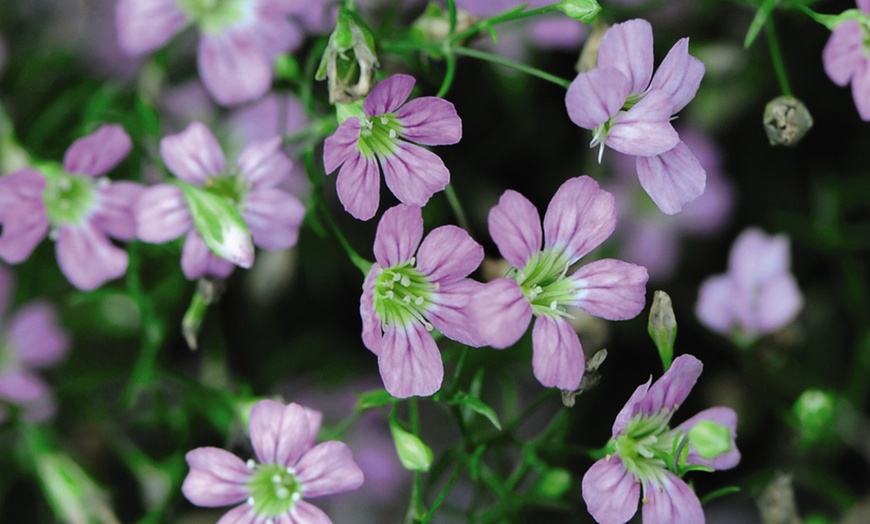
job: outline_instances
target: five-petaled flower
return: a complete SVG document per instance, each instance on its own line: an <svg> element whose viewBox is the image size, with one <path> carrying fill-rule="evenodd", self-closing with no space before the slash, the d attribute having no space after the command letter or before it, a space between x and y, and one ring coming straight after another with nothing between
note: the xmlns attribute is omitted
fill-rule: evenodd
<svg viewBox="0 0 870 524"><path fill-rule="evenodd" d="M249 419L249 433L257 460L250 459L246 462L229 452L219 448L201 447L187 453L186 458L190 470L182 486L184 496L195 505L206 507L218 507L241 503L222 517L219 522L224 524L285 523L292 524L325 523L331 522L326 514L306 500L313 498L357 489L363 482L363 473L354 461L348 447L343 442L329 441L315 445L321 421L320 413L293 403L286 405L270 400L261 400L252 407Z"/></svg>
<svg viewBox="0 0 870 524"><path fill-rule="evenodd" d="M741 457L735 443L737 416L731 408L715 407L700 412L672 430L669 423L675 411L688 395L702 372L702 363L692 355L681 355L675 359L670 369L651 386L651 379L637 388L617 416L612 429L612 438L608 445L608 455L593 464L582 479L582 493L590 513L600 524L623 524L636 514L639 497L643 503L643 521L647 524L698 524L704 522L704 514L699 499L690 487L675 472L684 473L686 469L699 466L715 470L729 469L737 465Z"/></svg>
<svg viewBox="0 0 870 524"><path fill-rule="evenodd" d="M343 121L334 134L325 140L323 157L326 173L331 173L340 167L336 183L337 194L345 209L359 220L369 220L374 216L379 206L380 186L379 162L387 186L402 203L423 207L433 194L444 189L449 182L450 174L440 157L416 144L433 145L455 144L460 140L462 132L461 122L452 103L438 97L426 96L406 102L415 83L413 76L399 74L382 81L372 90L363 103L363 116L352 116Z"/></svg>
<svg viewBox="0 0 870 524"><path fill-rule="evenodd" d="M360 307L363 326L362 336L365 346L378 356L379 369L386 389L395 397L424 396L433 394L440 388L443 376L443 364L431 330L436 329L449 338L471 346L481 345L467 312L468 301L481 285L466 277L479 266L483 258L483 249L464 230L452 225L441 226L432 231L421 241L423 234L422 210L418 207L401 204L387 210L379 222L374 243L375 262L366 277Z"/></svg>
<svg viewBox="0 0 870 524"><path fill-rule="evenodd" d="M653 38L651 25L643 19L635 19L612 26L601 39L596 68L579 74L571 84L566 95L566 106L570 118L577 126L594 131L591 147L599 146L599 163L605 145L619 152L636 157L636 167L640 183L663 213L677 214L686 202L692 201L703 193L705 185L705 171L686 144L681 141L670 121L694 97L704 73L704 65L688 53L688 39L684 38L675 43L653 76Z"/></svg>
<svg viewBox="0 0 870 524"><path fill-rule="evenodd" d="M835 26L822 54L824 69L833 82L840 86L845 86L851 82L853 98L859 114L863 120L870 121L870 26L867 21L870 16L870 0L857 0L857 7L866 15L863 23L856 20L846 20Z"/></svg>
<svg viewBox="0 0 870 524"><path fill-rule="evenodd" d="M183 132L162 138L160 146L161 155L168 168L181 180L179 184L159 184L146 190L135 207L139 238L146 242L161 243L174 239L186 233L181 262L184 275L191 280L204 276L227 277L236 265L250 267L254 259L253 245L268 249L285 249L295 245L305 210L303 205L295 196L277 187L290 177L292 163L280 149L281 137L250 143L241 153L236 166L229 169L219 143L209 129L199 122L193 122ZM194 194L206 199L211 195L226 201L232 209L214 210L209 218L219 237L208 246L195 216L198 210L190 207ZM235 222L225 215L235 213L242 219Z"/></svg>
<svg viewBox="0 0 870 524"><path fill-rule="evenodd" d="M104 125L93 133L74 142L66 152L62 166L46 163L34 168L26 168L0 178L0 222L3 226L0 242L0 258L13 265L24 261L47 234L56 240L56 253L61 270L74 286L83 290L91 290L125 273L128 265L128 254L114 245L107 237L131 241L135 236L136 226L131 209L144 187L134 182L111 182L103 176L125 158L133 146L129 137L120 125Z"/></svg>
<svg viewBox="0 0 870 524"><path fill-rule="evenodd" d="M531 202L515 191L506 191L488 215L489 231L504 258L513 266L506 277L489 282L474 297L470 306L473 321L485 343L496 348L505 348L515 343L525 332L533 316L537 317L533 330L533 367L535 375L544 386L571 390L577 388L585 369L584 353L577 335L570 323L566 306L577 306L595 316L611 320L630 319L643 309L647 276L646 268L614 259L604 259L587 264L568 276L570 267L609 237L615 228L616 219L612 194L600 189L593 179L583 176L567 180L557 191L545 214L542 230L538 211Z"/></svg>
<svg viewBox="0 0 870 524"><path fill-rule="evenodd" d="M795 278L790 271L790 249L788 237L781 235L770 236L755 227L745 230L737 239L730 250L727 273L710 277L701 284L695 313L704 325L715 331L732 337L739 343L747 345L760 336L778 331L794 319L803 305L803 299Z"/></svg>

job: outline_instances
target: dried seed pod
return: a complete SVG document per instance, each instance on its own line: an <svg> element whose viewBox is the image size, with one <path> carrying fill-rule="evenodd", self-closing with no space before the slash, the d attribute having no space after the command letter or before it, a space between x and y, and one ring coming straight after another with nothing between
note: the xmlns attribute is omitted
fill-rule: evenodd
<svg viewBox="0 0 870 524"><path fill-rule="evenodd" d="M813 124L813 119L805 105L799 100L790 96L779 96L768 103L765 108L763 121L765 130L771 145L780 145L793 146L797 144L811 128Z"/></svg>

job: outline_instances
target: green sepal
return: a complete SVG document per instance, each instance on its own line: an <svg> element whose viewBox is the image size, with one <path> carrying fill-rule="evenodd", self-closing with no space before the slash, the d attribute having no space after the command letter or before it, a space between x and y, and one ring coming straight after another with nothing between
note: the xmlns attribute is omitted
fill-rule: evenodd
<svg viewBox="0 0 870 524"><path fill-rule="evenodd" d="M394 403L399 401L384 389L375 389L358 395L358 400L355 409L356 412L366 411L365 410L382 406Z"/></svg>

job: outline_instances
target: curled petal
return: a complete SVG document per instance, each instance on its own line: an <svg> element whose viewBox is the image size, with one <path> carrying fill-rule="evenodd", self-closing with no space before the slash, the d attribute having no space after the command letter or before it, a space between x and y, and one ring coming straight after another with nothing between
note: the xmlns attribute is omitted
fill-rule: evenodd
<svg viewBox="0 0 870 524"><path fill-rule="evenodd" d="M213 276L219 278L226 278L232 272L235 267L233 263L215 256L207 246L201 236L194 229L188 232L183 245L181 262L182 270L186 278L193 280L206 276Z"/></svg>
<svg viewBox="0 0 870 524"><path fill-rule="evenodd" d="M679 135L670 123L673 105L670 98L664 91L654 90L649 92L629 110L616 116L606 138L606 145L617 151L628 155L643 156L650 156L659 155L674 148L679 142Z"/></svg>
<svg viewBox="0 0 870 524"><path fill-rule="evenodd" d="M503 257L516 268L523 268L533 254L541 250L542 240L542 232L540 216L534 205L522 195L512 190L507 190L501 197L498 204L491 209L488 215L489 232Z"/></svg>
<svg viewBox="0 0 870 524"><path fill-rule="evenodd" d="M61 270L74 286L82 290L92 290L100 286L107 281L122 276L126 271L128 263L128 256L126 252L116 247L101 233L96 230L90 222L85 222L78 226L65 226L60 228L56 245L56 253Z"/></svg>
<svg viewBox="0 0 870 524"><path fill-rule="evenodd" d="M354 461L350 449L344 443L336 441L328 441L317 445L305 453L299 461L296 468L298 477L302 484L305 498L311 498L354 490L360 487L364 480L363 472Z"/></svg>
<svg viewBox="0 0 870 524"><path fill-rule="evenodd" d="M410 101L397 111L396 115L402 127L401 136L408 140L427 145L446 145L458 143L462 135L462 123L453 104L443 99L435 97L422 97Z"/></svg>
<svg viewBox="0 0 870 524"><path fill-rule="evenodd" d="M682 210L684 204L694 200L703 194L706 184L706 172L689 148L681 140L677 145L668 151L656 156L638 157L636 163L639 180L641 185L662 212L671 215L678 213Z"/></svg>
<svg viewBox="0 0 870 524"><path fill-rule="evenodd" d="M183 192L177 186L168 184L159 184L144 190L133 209L137 223L137 235L141 240L151 243L162 243L177 238L191 229L192 221Z"/></svg>
<svg viewBox="0 0 870 524"><path fill-rule="evenodd" d="M608 121L612 117L618 113L625 103L630 92L630 82L626 76L616 69L610 68L599 68L579 74L571 83L567 91L565 100L567 112L571 121L581 128L592 130Z"/></svg>
<svg viewBox="0 0 870 524"><path fill-rule="evenodd" d="M413 322L406 326L387 326L378 360L380 372L386 390L395 397L402 398L413 396L430 396L440 389L443 377L443 365L440 354L432 336L420 322Z"/></svg>
<svg viewBox="0 0 870 524"><path fill-rule="evenodd" d="M660 89L666 92L671 98L674 105L672 110L675 115L694 98L705 71L703 63L688 53L689 38L682 38L674 45L660 65L653 78L649 89Z"/></svg>
<svg viewBox="0 0 870 524"><path fill-rule="evenodd" d="M298 237L298 232L305 214L305 208L298 198L280 189L268 188L264 188L250 192L245 199L243 218L251 233L255 244L259 247L266 249L286 249L296 244Z"/></svg>
<svg viewBox="0 0 870 524"><path fill-rule="evenodd" d="M225 157L218 142L208 127L199 122L193 122L181 133L164 137L160 143L161 156L169 169L178 177L189 184L202 185L210 177L225 170Z"/></svg>
<svg viewBox="0 0 870 524"><path fill-rule="evenodd" d="M630 92L637 94L644 92L649 84L653 69L653 35L650 23L642 19L634 19L621 23L615 24L606 32L601 41L597 62L598 68L614 68L620 71L630 82Z"/></svg>
<svg viewBox="0 0 870 524"><path fill-rule="evenodd" d="M384 268L388 268L399 265L411 259L420 243L423 233L423 223L422 212L419 207L400 204L385 211L378 225L374 243L374 253L378 264Z"/></svg>
<svg viewBox="0 0 870 524"><path fill-rule="evenodd" d="M245 147L240 156L238 162L239 170L250 182L254 189L272 188L289 179L293 165L292 161L285 155L281 149L282 140L280 136L275 136L270 139L254 142Z"/></svg>
<svg viewBox="0 0 870 524"><path fill-rule="evenodd" d="M403 203L424 206L435 192L442 191L450 181L450 173L439 156L419 146L407 142L399 141L393 154L383 157L379 157L384 174L385 182L393 194Z"/></svg>
<svg viewBox="0 0 870 524"><path fill-rule="evenodd" d="M99 204L91 218L98 229L117 239L130 240L136 237L137 231L137 225L134 208L139 198L145 190L145 186L137 183L121 181L112 183L102 187L98 186Z"/></svg>
<svg viewBox="0 0 870 524"><path fill-rule="evenodd" d="M132 141L121 125L104 125L91 134L75 141L66 152L64 158L64 169L69 173L81 174L96 177L108 172L125 158L132 148Z"/></svg>
<svg viewBox="0 0 870 524"><path fill-rule="evenodd" d="M380 192L380 173L377 161L373 158L368 158L357 152L342 165L337 177L336 184L337 195L345 210L359 220L369 220L374 216L378 208Z"/></svg>
<svg viewBox="0 0 870 524"><path fill-rule="evenodd" d="M698 497L684 481L669 472L665 471L660 481L661 485L651 482L643 487L646 500L642 507L643 521L652 523L665 522L673 524L704 524L705 516Z"/></svg>
<svg viewBox="0 0 870 524"><path fill-rule="evenodd" d="M604 524L621 524L629 521L637 511L638 500L640 496L640 485L626 468L618 457L614 456L609 459L599 459L584 475L582 482L582 494L588 510L597 522Z"/></svg>
<svg viewBox="0 0 870 524"><path fill-rule="evenodd" d="M570 278L575 282L577 289L574 304L593 315L610 320L625 320L638 315L645 305L645 288L649 277L646 268L614 259L602 259L579 268Z"/></svg>
<svg viewBox="0 0 870 524"><path fill-rule="evenodd" d="M6 329L6 339L10 349L16 352L16 358L21 364L30 368L38 368L53 364L60 360L65 354L69 347L69 337L59 324L55 308L51 304L40 301L33 301L18 309L8 321Z"/></svg>
<svg viewBox="0 0 870 524"><path fill-rule="evenodd" d="M272 77L272 66L271 61L258 46L255 38L245 30L232 30L216 35L203 35L199 41L198 56L198 68L203 82L207 89L220 104L227 106L257 99L266 93L271 85Z"/></svg>
<svg viewBox="0 0 870 524"><path fill-rule="evenodd" d="M613 196L600 188L597 182L587 176L567 180L557 191L550 203L544 217L544 229L545 245L549 247L563 247L572 264L593 250L612 234L616 224L616 215Z"/></svg>
<svg viewBox="0 0 870 524"><path fill-rule="evenodd" d="M218 507L236 503L244 500L248 497L248 493L246 484L252 474L243 461L234 455L222 449L211 447L201 447L188 452L185 457L190 469L183 483L182 492L189 501L196 505L206 507Z"/></svg>
<svg viewBox="0 0 870 524"><path fill-rule="evenodd" d="M673 412L679 407L691 391L702 371L703 365L700 360L689 354L683 354L676 358L669 369L651 386L647 394L639 404L640 411L645 415L653 415L664 411Z"/></svg>
<svg viewBox="0 0 870 524"><path fill-rule="evenodd" d="M325 139L323 158L325 172L327 175L331 173L348 160L359 155L358 146L361 126L359 118L349 118L342 122L334 133Z"/></svg>
<svg viewBox="0 0 870 524"><path fill-rule="evenodd" d="M544 387L555 387L565 390L573 390L578 387L585 369L585 356L576 332L568 321L540 315L535 322L532 335L533 345L533 368L535 376Z"/></svg>
<svg viewBox="0 0 870 524"><path fill-rule="evenodd" d="M116 10L116 21L118 37L121 49L131 55L147 53L158 48L167 42L176 32L180 31L187 21L185 16L176 6L177 0L119 0Z"/></svg>
<svg viewBox="0 0 870 524"><path fill-rule="evenodd" d="M483 247L475 241L471 237L465 230L455 226L448 225L436 228L429 233L420 245L417 256L417 267L420 272L428 277L430 281L439 283L454 282L467 276L478 268L484 257Z"/></svg>
<svg viewBox="0 0 870 524"><path fill-rule="evenodd" d="M286 405L267 399L257 402L251 409L249 420L249 426L251 441L260 463L276 464L286 467L294 466L303 454L308 450L316 435L312 435L312 430L309 426L306 408L294 403Z"/></svg>
<svg viewBox="0 0 870 524"><path fill-rule="evenodd" d="M398 109L408 98L415 83L415 79L412 76L403 74L396 74L377 84L365 99L363 109L366 115L371 116L392 113Z"/></svg>
<svg viewBox="0 0 870 524"><path fill-rule="evenodd" d="M728 451L712 458L705 458L699 455L694 447L690 447L686 460L686 464L693 464L705 466L718 470L726 470L734 467L739 463L741 455L736 445L737 416L733 409L726 407L714 407L701 411L674 429L687 433L701 421L710 421L725 427L729 429L730 446Z"/></svg>
<svg viewBox="0 0 870 524"><path fill-rule="evenodd" d="M473 324L477 326L480 337L483 342L495 348L500 349L513 345L525 332L532 318L532 308L516 281L506 278L499 278L484 285L480 291L473 296L469 306L470 313Z"/></svg>

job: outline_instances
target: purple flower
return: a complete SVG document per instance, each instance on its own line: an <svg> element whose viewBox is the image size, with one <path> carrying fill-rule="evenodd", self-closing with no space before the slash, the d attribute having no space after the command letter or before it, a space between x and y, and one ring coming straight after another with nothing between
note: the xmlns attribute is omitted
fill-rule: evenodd
<svg viewBox="0 0 870 524"><path fill-rule="evenodd" d="M375 262L366 277L359 307L363 325L362 337L365 346L377 355L381 377L388 392L398 398L432 395L440 388L443 376L443 363L430 330L437 329L449 338L471 346L481 346L466 310L470 298L481 286L466 277L479 266L483 258L483 249L464 230L452 225L437 227L421 242L423 231L422 211L419 207L400 204L387 210L379 222L374 243Z"/></svg>
<svg viewBox="0 0 870 524"><path fill-rule="evenodd" d="M702 371L702 362L690 355L683 355L676 358L668 371L651 386L652 378L637 388L615 419L606 457L593 464L582 479L582 493L590 514L601 524L621 524L631 519L637 511L638 499L642 500L643 523L696 524L704 522L704 514L697 496L678 474L684 472L686 466L702 466L717 470L728 469L737 465L741 457L735 443L737 418L734 411L726 407L717 407L702 411L676 428L669 428L670 418L690 392Z"/></svg>
<svg viewBox="0 0 870 524"><path fill-rule="evenodd" d="M120 0L115 13L119 40L123 50L132 55L147 53L161 47L190 24L196 25L200 33L198 48L198 64L200 75L207 89L220 104L232 105L259 98L271 87L273 62L279 54L298 47L301 43L303 35L299 27L288 18L292 15L306 14L311 8L323 8L300 2L291 2L271 0L234 0L217 2L165 0Z"/></svg>
<svg viewBox="0 0 870 524"><path fill-rule="evenodd" d="M4 225L0 240L0 258L10 263L19 263L28 258L32 251L51 230L51 237L56 240L56 253L61 270L74 286L84 290L93 290L108 280L123 276L129 263L126 252L113 245L108 237L127 241L135 237L135 224L131 208L143 189L141 185L130 182L110 182L102 176L117 165L131 150L130 138L120 125L106 125L89 135L74 142L64 156L63 166L45 165L38 170L27 168L0 178L0 224Z"/></svg>
<svg viewBox="0 0 870 524"><path fill-rule="evenodd" d="M32 421L41 421L51 417L55 409L54 400L49 386L33 371L56 363L63 358L69 347L68 334L59 326L54 308L48 303L41 301L32 301L22 306L14 313L7 317L7 311L13 295L13 278L11 272L0 264L0 422L9 416L5 405L12 405L22 409L23 418Z"/></svg>
<svg viewBox="0 0 870 524"><path fill-rule="evenodd" d="M612 195L602 190L593 179L584 176L567 180L557 191L549 205L543 221L543 249L541 221L533 204L517 192L506 191L488 215L489 231L504 258L513 266L505 277L492 281L473 297L471 305L472 318L484 342L496 348L505 348L515 343L525 332L533 316L537 317L532 333L534 374L544 386L569 390L576 389L584 373L585 357L578 337L568 320L567 306L578 307L595 316L611 320L627 319L636 316L643 309L648 275L645 268L614 259L604 259L589 263L568 275L570 267L609 237L614 230L616 219Z"/></svg>
<svg viewBox="0 0 870 524"><path fill-rule="evenodd" d="M246 462L221 448L201 447L187 453L186 458L190 470L183 483L182 492L193 504L205 507L217 507L241 503L220 518L219 524L238 524L272 522L292 524L329 523L330 519L319 509L305 500L312 498L354 490L363 483L363 474L354 461L348 447L343 442L329 441L314 445L321 421L320 413L293 403L286 405L270 400L261 400L252 407L249 420L249 433L257 460L250 459Z"/></svg>
<svg viewBox="0 0 870 524"><path fill-rule="evenodd" d="M651 25L643 19L634 19L611 27L601 39L596 68L578 75L571 84L566 95L566 106L570 119L580 127L593 131L592 147L599 146L599 162L605 145L619 152L636 157L636 166L640 183L662 212L669 214L679 213L684 203L694 200L704 192L705 172L686 144L681 141L670 121L694 97L704 73L704 65L688 53L688 39L684 38L675 43L653 76L653 38Z"/></svg>
<svg viewBox="0 0 870 524"><path fill-rule="evenodd" d="M414 143L429 145L455 144L460 140L462 132L460 120L452 103L437 97L421 97L406 103L415 82L413 77L406 75L395 75L376 85L363 103L363 116L346 118L324 144L324 162L326 173L331 173L340 167L336 184L339 199L350 214L361 220L370 220L375 214L379 206L380 179L378 163L383 171L385 182L395 196L403 203L423 207L435 192L443 190L449 182L449 172L439 157Z"/></svg>
<svg viewBox="0 0 870 524"><path fill-rule="evenodd" d="M803 299L794 277L790 272L790 251L788 238L783 235L769 236L759 229L751 228L742 232L732 247L729 258L727 273L711 277L704 281L700 287L696 313L701 322L714 331L731 336L742 342L750 342L759 336L777 331L793 320L803 305Z"/></svg>
<svg viewBox="0 0 870 524"><path fill-rule="evenodd" d="M866 25L854 20L845 20L834 28L822 54L824 69L833 82L840 86L845 86L851 82L853 98L861 118L866 121L870 121L870 43L870 30ZM866 15L870 14L870 0L857 0L857 6Z"/></svg>
<svg viewBox="0 0 870 524"><path fill-rule="evenodd" d="M184 184L225 199L238 213L253 238L253 244L264 249L285 249L295 245L305 208L296 197L278 188L290 175L292 163L280 150L281 140L279 136L249 144L241 153L236 166L228 169L221 147L209 129L199 122L194 122L183 132L162 138L160 146L161 155L168 168L181 180L181 184L159 184L146 190L136 205L136 218L139 238L147 242L162 243L186 234L181 263L184 274L189 280L209 275L221 278L228 276L236 265L250 268L254 256L247 233L236 229L224 231L218 257L211 251L197 226L184 190Z"/></svg>

